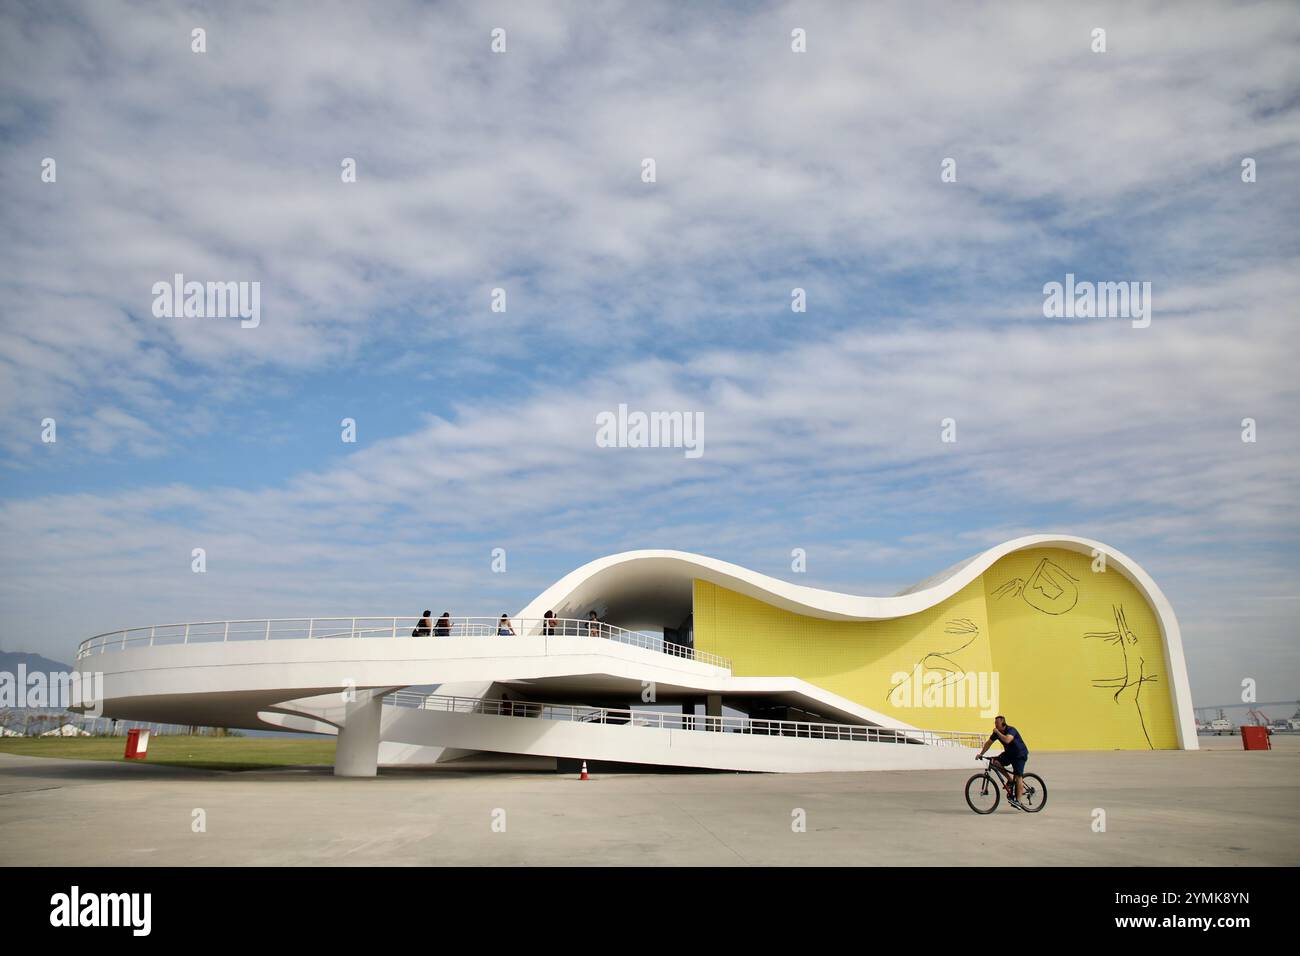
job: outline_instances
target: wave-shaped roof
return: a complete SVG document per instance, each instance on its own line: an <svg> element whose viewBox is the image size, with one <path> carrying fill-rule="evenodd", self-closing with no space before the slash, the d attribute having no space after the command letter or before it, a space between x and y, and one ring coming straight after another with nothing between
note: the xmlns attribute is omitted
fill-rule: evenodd
<svg viewBox="0 0 1300 956"><path fill-rule="evenodd" d="M666 606L689 613L693 579L705 580L799 614L831 620L882 620L913 614L933 606L961 590L1001 558L1016 551L1045 547L1106 556L1107 566L1128 578L1148 599L1164 622L1173 622L1172 609L1150 576L1132 559L1101 542L1071 535L1042 534L1020 537L988 549L893 596L856 595L795 584L712 557L675 550L635 550L607 556L577 568L541 593L520 614L526 617L540 617L546 609L567 617L595 609L604 616L607 608L615 608L625 627L649 623L673 626L679 623L655 611Z"/></svg>

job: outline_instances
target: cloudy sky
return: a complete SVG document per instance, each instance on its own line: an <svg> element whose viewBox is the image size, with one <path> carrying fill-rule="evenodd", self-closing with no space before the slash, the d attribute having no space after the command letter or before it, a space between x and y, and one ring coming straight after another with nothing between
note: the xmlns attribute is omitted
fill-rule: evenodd
<svg viewBox="0 0 1300 956"><path fill-rule="evenodd" d="M69 661L80 638L118 626L235 617L516 610L549 582L592 557L641 546L696 550L802 583L887 594L1019 533L1058 531L1099 538L1142 562L1171 597L1183 627L1194 696L1203 705L1238 700L1242 677L1257 678L1261 701L1300 694L1296 386L1300 280L1300 17L1294 4L757 4L753 5L313 3L9 2L0 7L0 537L0 645ZM594 416L617 407L704 413L704 452L596 447ZM1151 282L1153 320L1043 318L1043 286L1070 273L1082 280ZM154 317L152 287L178 273L195 280L260 282L262 321ZM791 572L791 549L807 550L807 574ZM491 572L491 549L506 548L507 573ZM942 419L955 419L957 442L940 442ZM206 549L207 573L190 571L195 547ZM793 288L806 289L807 312L791 311ZM357 442L342 441L342 419L356 419ZM1257 422L1257 442L1242 442L1242 419ZM945 158L956 160L957 182L940 180ZM492 52L492 29L505 29L506 52ZM806 30L807 52L791 51L794 29ZM55 419L57 442L42 441L42 420Z"/></svg>

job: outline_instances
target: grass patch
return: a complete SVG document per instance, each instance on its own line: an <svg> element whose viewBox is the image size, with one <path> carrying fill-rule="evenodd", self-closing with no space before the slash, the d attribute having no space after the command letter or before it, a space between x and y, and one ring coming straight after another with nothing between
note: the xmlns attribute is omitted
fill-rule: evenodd
<svg viewBox="0 0 1300 956"><path fill-rule="evenodd" d="M299 766L332 765L335 752L335 739L180 736L150 736L146 763L214 770L249 770ZM38 738L10 737L0 739L0 752L21 755L58 758L137 762L124 760L126 737Z"/></svg>

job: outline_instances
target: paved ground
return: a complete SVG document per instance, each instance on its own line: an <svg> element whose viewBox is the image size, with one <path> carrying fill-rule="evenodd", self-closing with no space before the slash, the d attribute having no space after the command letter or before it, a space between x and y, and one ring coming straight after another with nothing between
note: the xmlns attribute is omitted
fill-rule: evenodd
<svg viewBox="0 0 1300 956"><path fill-rule="evenodd" d="M704 864L720 865L857 864L1073 864L1103 866L1156 865L1300 865L1300 737L1276 738L1272 753L1243 753L1238 739L1204 740L1202 752L1035 753L1031 767L1047 779L1051 796L1045 812L1032 816L1004 807L988 818L970 813L961 794L966 772L943 771L797 775L679 774L602 775L586 782L501 761L465 768L391 772L372 780L334 779L326 769L232 773L0 755L0 865ZM791 831L794 809L807 812L806 833ZM192 832L193 810L206 814L206 833ZM1105 810L1106 832L1093 832L1094 810ZM493 832L493 823L504 810L505 832Z"/></svg>

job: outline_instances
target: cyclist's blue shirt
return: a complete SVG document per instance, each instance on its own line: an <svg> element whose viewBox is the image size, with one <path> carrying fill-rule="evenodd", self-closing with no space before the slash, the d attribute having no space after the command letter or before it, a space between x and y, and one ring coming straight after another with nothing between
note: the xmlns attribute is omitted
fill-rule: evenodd
<svg viewBox="0 0 1300 956"><path fill-rule="evenodd" d="M1027 758L1029 752L1018 730L1011 725L1007 725L1005 733L1013 738L1010 745L1004 745L1004 752L1009 756L1019 758ZM989 737L990 742L1001 742L995 731Z"/></svg>

